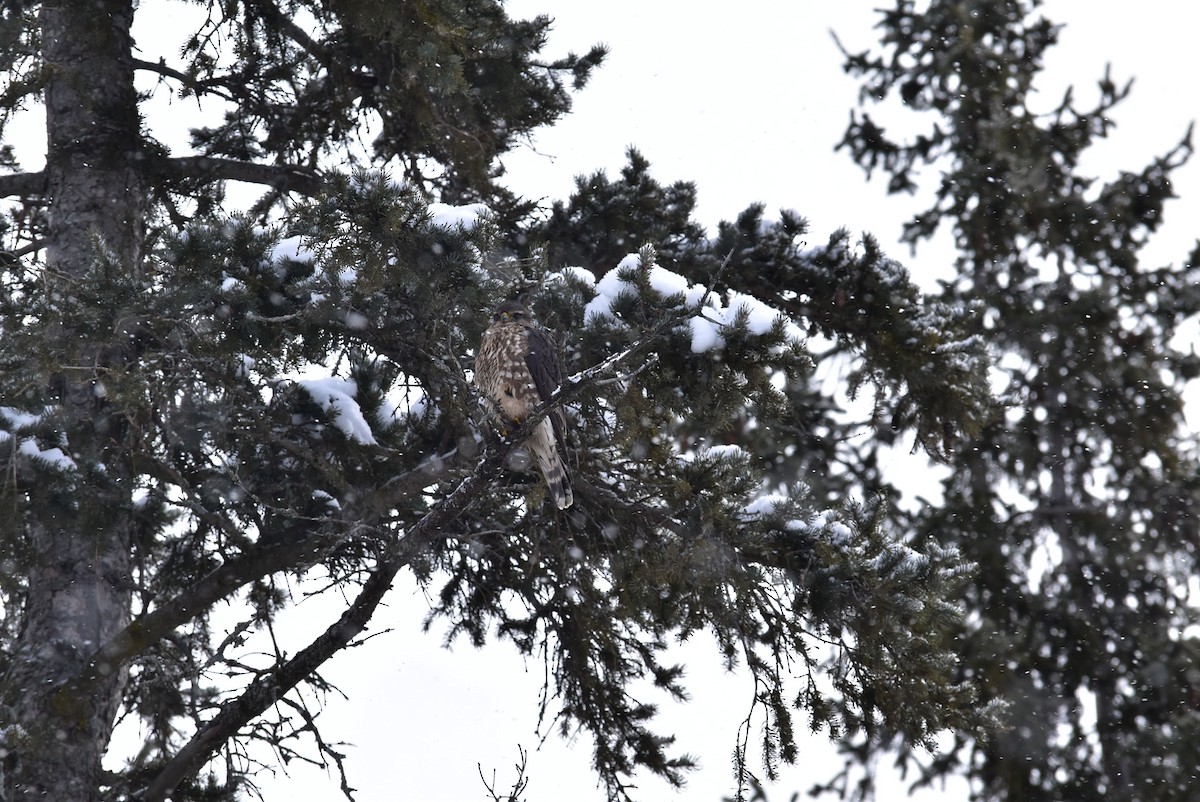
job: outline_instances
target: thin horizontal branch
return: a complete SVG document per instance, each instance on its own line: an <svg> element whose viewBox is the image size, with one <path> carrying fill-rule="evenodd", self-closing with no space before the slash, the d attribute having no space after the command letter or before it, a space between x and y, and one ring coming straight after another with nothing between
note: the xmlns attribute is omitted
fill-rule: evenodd
<svg viewBox="0 0 1200 802"><path fill-rule="evenodd" d="M440 477L449 472L465 467L468 459L457 447L446 453L434 455L426 459L410 471L394 476L375 490L362 496L355 506L364 515L381 517L388 514L389 510L396 508L403 500L411 497L438 481Z"/></svg>
<svg viewBox="0 0 1200 802"><path fill-rule="evenodd" d="M24 197L44 195L47 189L47 180L44 171L28 173L19 173L0 175L0 197L6 197L17 196Z"/></svg>
<svg viewBox="0 0 1200 802"><path fill-rule="evenodd" d="M9 252L0 252L0 261L6 260L14 260L26 255L40 250L46 247L48 239L44 238L39 238L21 247Z"/></svg>
<svg viewBox="0 0 1200 802"><path fill-rule="evenodd" d="M218 181L237 181L270 186L279 191L294 192L310 196L318 195L325 186L318 170L292 165L275 165L206 156L188 156L164 159L160 164L160 172L167 178L196 181L204 183Z"/></svg>
<svg viewBox="0 0 1200 802"><path fill-rule="evenodd" d="M133 59L133 65L135 69L152 72L161 76L179 81L198 96L205 94L215 95L228 100L232 100L233 96L225 85L226 80L215 80L201 81L192 76L168 66L163 58L158 62L151 62L139 59Z"/></svg>

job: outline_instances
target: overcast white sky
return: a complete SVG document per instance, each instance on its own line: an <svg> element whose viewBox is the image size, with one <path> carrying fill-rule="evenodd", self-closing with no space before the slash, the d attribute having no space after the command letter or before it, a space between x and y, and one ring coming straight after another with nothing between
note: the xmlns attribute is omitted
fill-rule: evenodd
<svg viewBox="0 0 1200 802"><path fill-rule="evenodd" d="M511 0L510 15L526 17L545 12L558 19L548 52L583 51L598 40L612 47L609 59L578 98L573 115L538 137L535 148L505 158L512 187L529 197L566 198L576 175L604 168L615 176L630 144L642 149L660 181L693 180L700 189L699 219L710 228L756 201L797 210L812 221L810 240L820 242L839 226L873 233L924 282L944 274L952 254L930 248L912 258L895 242L901 225L916 205L911 199L886 197L880 183L869 185L844 153L833 154L858 88L842 72L830 28L853 50L875 45L873 7L891 2L844 3L758 0L704 4L676 0L606 0L601 4L554 0ZM510 783L519 743L530 749L528 802L602 801L591 770L586 736L567 744L553 734L540 749L535 731L542 666L524 663L506 643L477 652L465 644L444 651L439 633L419 634L426 606L406 579L395 588L375 627L396 630L336 658L329 674L352 698L334 701L324 719L326 739L349 741L348 765L360 802L486 800L475 765ZM1047 106L1056 101L1065 83L1077 82L1084 100L1109 61L1116 77L1137 76L1133 98L1119 112L1113 142L1099 148L1083 169L1105 178L1121 167L1135 169L1176 142L1200 110L1193 84L1198 66L1192 25L1184 23L1178 1L1144 0L1134 5L1050 0L1046 15L1068 24L1044 85ZM665 710L660 726L678 733L681 748L700 757L703 767L679 796L647 777L647 801L715 802L731 791L730 752L752 690L741 678L724 676L712 646L698 642L686 648L693 702ZM1189 252L1200 216L1200 161L1179 173L1178 192L1185 199L1169 207L1165 230L1150 252L1153 262L1178 262ZM263 783L267 799L330 800L340 797L335 780L321 772L292 766L290 776ZM801 751L801 766L787 771L770 796L779 801L829 775L836 765L829 746L816 739ZM280 629L295 651L339 613L330 604L306 603ZM165 0L142 0L139 18L161 12ZM965 800L962 786L919 799ZM143 44L155 34L153 28L140 28ZM158 22L170 31L172 18Z"/></svg>

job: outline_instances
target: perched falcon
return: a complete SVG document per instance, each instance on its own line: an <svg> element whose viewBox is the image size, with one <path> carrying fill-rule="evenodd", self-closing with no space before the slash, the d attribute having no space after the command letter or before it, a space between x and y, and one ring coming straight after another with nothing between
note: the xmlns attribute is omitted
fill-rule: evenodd
<svg viewBox="0 0 1200 802"><path fill-rule="evenodd" d="M474 382L485 395L495 400L503 414L513 422L519 423L550 396L561 384L561 370L555 345L549 335L535 324L524 306L507 300L499 306L493 316L493 323L483 334L475 363ZM555 409L540 422L525 444L533 456L559 509L571 507L573 500L569 474L565 465L565 419L560 409Z"/></svg>

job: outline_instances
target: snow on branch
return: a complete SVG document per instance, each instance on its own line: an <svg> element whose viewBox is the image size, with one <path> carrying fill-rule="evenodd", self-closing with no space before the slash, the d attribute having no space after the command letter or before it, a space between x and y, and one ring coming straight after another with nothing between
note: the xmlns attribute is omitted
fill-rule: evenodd
<svg viewBox="0 0 1200 802"><path fill-rule="evenodd" d="M690 283L687 278L652 262L652 252L630 253L597 282L591 272L577 266L567 269L573 277L590 285L596 294L584 309L585 322L597 319L616 319L613 303L624 295L637 295L639 281L644 281L663 298L676 298L690 311L685 321L691 332L691 351L698 354L721 349L726 343L724 332L740 324L753 335L762 336L772 333L777 323L782 320L787 337L795 342L803 339L802 332L785 314L750 295L733 290L719 293L701 283Z"/></svg>
<svg viewBox="0 0 1200 802"><path fill-rule="evenodd" d="M59 445L43 448L31 432L43 421L46 415L36 415L18 410L11 407L0 407L0 421L6 428L0 428L0 449L10 443L14 455L19 455L30 459L34 465L62 474L74 473L77 469L77 463L59 446L66 446L65 438Z"/></svg>
<svg viewBox="0 0 1200 802"><path fill-rule="evenodd" d="M357 389L354 381L333 377L316 379L302 379L295 381L322 409L331 419L333 424L350 439L366 445L376 445L377 441L355 397Z"/></svg>
<svg viewBox="0 0 1200 802"><path fill-rule="evenodd" d="M489 207L482 203L476 203L458 206L437 202L428 204L428 211L431 217L430 224L435 227L451 229L460 228L465 231L469 232L474 230L482 220L491 214Z"/></svg>

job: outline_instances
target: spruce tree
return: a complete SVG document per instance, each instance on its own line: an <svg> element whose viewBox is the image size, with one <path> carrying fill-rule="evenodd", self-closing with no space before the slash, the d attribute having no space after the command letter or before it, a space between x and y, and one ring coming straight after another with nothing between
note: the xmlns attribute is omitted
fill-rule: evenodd
<svg viewBox="0 0 1200 802"><path fill-rule="evenodd" d="M1095 105L1082 106L1072 89L1057 103L1038 110L1034 94L1047 50L1055 45L1060 28L1043 17L1035 0L989 3L935 0L922 9L903 0L881 15L882 50L846 54L845 69L863 80L862 102L898 101L930 126L915 137L895 137L865 111L854 115L841 145L865 170L884 172L891 192L917 192L926 167L941 175L932 203L904 227L903 239L914 246L948 229L959 252L954 279L946 283L941 298L952 305L968 299L983 306L982 331L998 357L1003 415L952 457L942 507L929 511L917 525L936 542L959 550L980 567L967 586L968 623L958 637L965 657L958 678L1008 706L1004 728L990 741L959 739L933 759L916 760L918 783L959 771L972 778L973 798L1016 800L1181 800L1194 798L1199 718L1196 702L1200 649L1193 626L1200 481L1195 435L1184 428L1182 390L1200 371L1196 354L1171 345L1179 324L1200 311L1200 247L1171 265L1145 265L1138 254L1162 221L1173 174L1192 153L1190 129L1169 151L1140 168L1091 177L1078 167L1089 148L1109 135L1129 87L1106 74L1098 81ZM887 741L858 743L853 762L893 744Z"/></svg>
<svg viewBox="0 0 1200 802"><path fill-rule="evenodd" d="M46 105L46 168L22 172L7 151L0 189L9 203L0 280L3 597L0 622L0 735L6 799L236 799L254 781L247 751L260 741L282 756L296 754L319 713L300 689L327 689L320 667L363 636L396 575L411 571L433 599L430 624L476 643L499 638L543 659L564 732L582 725L595 737L594 765L612 800L629 798L638 769L680 782L691 758L676 753L638 690L644 680L681 699L683 668L662 660L669 643L704 631L754 677L765 773L798 758L793 715L835 734L897 733L913 746L948 728L967 737L985 723L968 684L958 680L950 636L965 625L956 598L970 568L955 549L918 541L894 520L872 465L839 443L841 393L873 393L867 440L907 436L939 459L982 431L992 411L971 306L925 300L896 261L841 232L810 248L795 214L771 221L755 206L707 240L690 216L690 186L661 193L636 155L622 181L597 184L597 197L633 188L645 202L628 215L619 249L581 195L542 219L498 183L497 156L563 113L604 52L541 61L549 20L512 21L497 2L213 3L175 62L138 60L130 32L136 6L129 0L9 4L0 18L0 53L7 68L2 123L35 98ZM520 295L559 338L568 379L553 403L568 409L576 505L560 514L521 464L519 443L548 409L499 433L469 381L473 350L497 300ZM175 155L142 130L135 71L159 76L159 89L205 100L222 118L193 132L191 152ZM348 600L299 652L268 648L266 665L241 659L249 638L269 638L294 580L306 579ZM139 718L146 745L114 773L100 768L117 716ZM836 356L851 370L849 387L829 388L814 379L814 363ZM260 185L265 193L247 209L226 202L228 181ZM736 735L738 788L749 787L749 730ZM218 627L212 611L228 598L246 613L232 629ZM343 768L343 757L318 736L313 759Z"/></svg>

